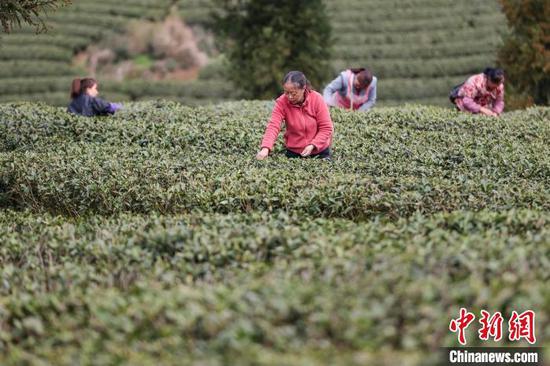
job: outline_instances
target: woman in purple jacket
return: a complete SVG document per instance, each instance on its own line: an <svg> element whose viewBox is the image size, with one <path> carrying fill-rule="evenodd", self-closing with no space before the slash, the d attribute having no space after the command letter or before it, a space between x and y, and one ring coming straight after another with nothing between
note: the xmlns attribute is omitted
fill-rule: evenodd
<svg viewBox="0 0 550 366"><path fill-rule="evenodd" d="M98 84L96 80L92 78L77 78L73 80L71 87L71 97L72 101L68 107L68 112L90 117L93 116L113 114L118 110L122 108L121 104L107 102L97 97L99 93L98 88Z"/></svg>

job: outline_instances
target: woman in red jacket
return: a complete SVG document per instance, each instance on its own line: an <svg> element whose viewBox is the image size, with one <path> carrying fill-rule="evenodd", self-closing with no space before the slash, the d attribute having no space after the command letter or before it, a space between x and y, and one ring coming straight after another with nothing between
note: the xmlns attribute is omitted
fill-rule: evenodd
<svg viewBox="0 0 550 366"><path fill-rule="evenodd" d="M330 147L334 128L327 106L323 100L323 96L309 87L309 83L303 73L299 71L291 71L285 77L283 81L284 94L277 99L269 122L266 128L261 145L261 149L257 154L256 158L262 160L266 158L272 150L281 128L281 123L285 121L286 129L284 136L287 157L317 157L330 160L331 156Z"/></svg>

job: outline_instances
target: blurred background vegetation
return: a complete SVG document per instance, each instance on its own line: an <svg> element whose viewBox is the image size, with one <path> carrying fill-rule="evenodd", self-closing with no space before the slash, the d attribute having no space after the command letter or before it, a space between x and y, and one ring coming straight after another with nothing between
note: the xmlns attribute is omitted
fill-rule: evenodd
<svg viewBox="0 0 550 366"><path fill-rule="evenodd" d="M28 100L64 106L68 101L68 89L72 77L92 75L99 79L102 93L106 98L119 101L163 98L193 105L244 98L269 99L277 97L279 80L290 69L303 69L319 91L345 67L369 67L379 79L379 105L400 105L406 103L449 106L447 96L451 87L488 66L497 64L505 67L508 77L508 107L519 108L534 104L547 105L550 68L548 26L550 2L541 0L462 0L342 0L338 1L312 0L303 2L283 1L270 8L267 0L142 0L77 0L65 6L66 1L44 1L47 11L9 19L13 23L10 28L3 22L4 33L0 39L0 102ZM17 2L2 2L7 7ZM46 28L47 32L35 33Z"/></svg>

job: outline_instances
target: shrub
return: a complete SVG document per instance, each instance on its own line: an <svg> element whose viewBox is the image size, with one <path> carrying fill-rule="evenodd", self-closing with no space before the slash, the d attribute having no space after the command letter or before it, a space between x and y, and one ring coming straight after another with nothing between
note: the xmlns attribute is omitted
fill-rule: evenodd
<svg viewBox="0 0 550 366"><path fill-rule="evenodd" d="M384 359L390 364L437 365L440 347L456 345L456 337L447 331L450 317L463 305L477 314L482 308L509 314L512 310L535 309L540 346L548 346L543 332L550 324L548 276L549 224L549 107L506 113L499 119L462 114L443 108L411 106L376 110L366 113L331 110L336 128L333 162L287 159L278 144L272 157L262 162L253 159L273 103L267 102L236 102L194 109L167 101L129 103L114 116L86 119L43 104L12 103L0 105L0 364L13 365L29 363L82 364L172 364L365 365ZM468 334L469 345L486 345Z"/></svg>
<svg viewBox="0 0 550 366"><path fill-rule="evenodd" d="M259 103L192 109L172 104L138 104L98 124L92 120L65 115L63 110L45 110L20 106L4 106L2 140L3 151L14 151L1 158L4 201L11 205L74 215L85 213L150 212L189 212L196 208L206 212L276 211L280 210L301 212L305 215L365 219L381 214L393 217L405 217L417 212L428 213L464 209L471 210L519 207L548 209L546 179L548 172L546 140L549 134L546 109L536 109L525 115L510 114L499 120L457 114L451 110L410 107L356 115L341 111L333 112L337 133L334 143L335 163L331 165L275 158L264 164L251 161L269 115L269 107ZM318 176L314 189L299 177Z"/></svg>
<svg viewBox="0 0 550 366"><path fill-rule="evenodd" d="M215 18L214 32L222 38L223 49L230 64L229 78L244 91L246 97L257 99L270 99L279 94L281 89L280 83L283 75L292 70L299 70L305 73L315 87L320 88L323 81L328 80L328 60L330 56L331 36L330 24L322 0L293 1L287 0L276 2L261 0L250 0L236 3L222 0L217 3L224 11Z"/></svg>
<svg viewBox="0 0 550 366"><path fill-rule="evenodd" d="M511 31L499 52L499 62L506 71L507 80L512 86L509 90L513 99L521 98L526 99L530 98L535 104L548 105L550 98L550 78L549 74L550 66L549 56L548 23L548 14L550 14L550 3L537 0L518 1L500 0Z"/></svg>

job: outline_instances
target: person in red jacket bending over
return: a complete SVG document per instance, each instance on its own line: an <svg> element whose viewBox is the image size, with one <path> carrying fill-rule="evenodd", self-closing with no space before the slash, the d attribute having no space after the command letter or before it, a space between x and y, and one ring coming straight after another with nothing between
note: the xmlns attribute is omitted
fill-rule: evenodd
<svg viewBox="0 0 550 366"><path fill-rule="evenodd" d="M283 80L284 93L276 101L271 118L266 128L261 145L261 149L257 154L256 158L262 160L266 158L272 150L281 128L281 123L285 121L286 129L284 136L287 158L302 157L317 157L330 160L331 156L330 146L334 129L328 108L321 94L311 89L308 81L303 73L299 71L290 71Z"/></svg>

